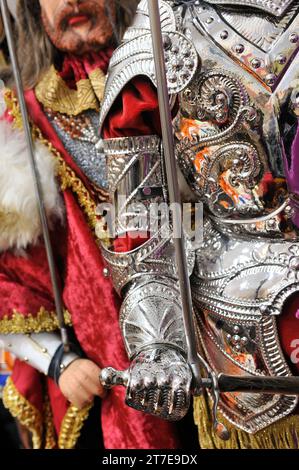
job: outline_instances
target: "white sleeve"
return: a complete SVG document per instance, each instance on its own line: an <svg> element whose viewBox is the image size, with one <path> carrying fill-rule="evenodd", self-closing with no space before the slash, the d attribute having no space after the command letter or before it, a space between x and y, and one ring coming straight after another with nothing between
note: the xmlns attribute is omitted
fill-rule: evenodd
<svg viewBox="0 0 299 470"><path fill-rule="evenodd" d="M57 350L61 344L61 340L59 334L55 333L40 333L38 334L32 334L28 335L22 334L0 335L0 348L12 353L19 359L25 362L46 375L47 375L51 361ZM71 352L64 355L62 365L64 369L79 357L74 353Z"/></svg>

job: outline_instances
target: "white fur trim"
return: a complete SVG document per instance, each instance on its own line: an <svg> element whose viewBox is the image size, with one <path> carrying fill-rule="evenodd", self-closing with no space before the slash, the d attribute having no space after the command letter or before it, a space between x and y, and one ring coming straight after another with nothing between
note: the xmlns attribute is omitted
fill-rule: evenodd
<svg viewBox="0 0 299 470"><path fill-rule="evenodd" d="M25 140L24 133L13 129L12 125L3 119L0 123L0 252L10 249L25 249L28 245L36 243L42 233L35 193L32 174ZM55 161L49 150L41 144L36 143L36 160L40 175L47 215L50 222L54 217L62 219L64 210L55 175Z"/></svg>

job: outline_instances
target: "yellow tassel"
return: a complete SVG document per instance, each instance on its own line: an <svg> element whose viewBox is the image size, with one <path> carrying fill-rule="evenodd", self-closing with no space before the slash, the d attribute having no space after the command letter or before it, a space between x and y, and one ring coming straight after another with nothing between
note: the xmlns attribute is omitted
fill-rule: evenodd
<svg viewBox="0 0 299 470"><path fill-rule="evenodd" d="M297 415L282 419L263 430L259 431L255 434L250 434L235 427L222 416L221 421L228 429L231 435L230 441L223 441L214 434L212 419L208 398L205 394L204 396L195 398L194 403L194 415L195 423L198 427L199 437L199 444L202 449L299 449L299 417Z"/></svg>

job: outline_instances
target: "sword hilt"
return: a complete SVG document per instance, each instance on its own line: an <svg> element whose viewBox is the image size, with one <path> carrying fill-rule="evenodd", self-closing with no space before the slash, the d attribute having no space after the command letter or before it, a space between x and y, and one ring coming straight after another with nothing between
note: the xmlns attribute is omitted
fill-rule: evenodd
<svg viewBox="0 0 299 470"><path fill-rule="evenodd" d="M110 367L103 369L100 374L100 381L103 387L107 389L110 389L115 386L122 386L127 387L129 379L129 372L128 370L124 371L119 371L111 367Z"/></svg>
<svg viewBox="0 0 299 470"><path fill-rule="evenodd" d="M208 378L202 378L202 389L210 389L213 401L213 408L212 413L215 433L223 440L227 440L231 437L227 428L222 423L218 421L217 415L217 411L219 403L220 393L226 393L230 392L245 393L280 395L299 395L299 377L276 377L254 376L233 376L222 374L217 375L210 370ZM105 388L110 389L115 386L121 386L128 387L130 376L129 370L121 371L109 367L102 370L100 376L100 381ZM196 396L200 395L196 387L192 392Z"/></svg>
<svg viewBox="0 0 299 470"><path fill-rule="evenodd" d="M299 377L276 377L254 376L235 376L220 374L216 378L216 382L219 392L224 393L232 392L260 394L281 395L299 395ZM102 370L100 376L101 383L105 388L109 389L115 386L122 386L127 387L129 380L129 370L119 371L111 367L109 367ZM209 378L204 378L202 381L202 387L205 389L211 389L215 388L213 381Z"/></svg>

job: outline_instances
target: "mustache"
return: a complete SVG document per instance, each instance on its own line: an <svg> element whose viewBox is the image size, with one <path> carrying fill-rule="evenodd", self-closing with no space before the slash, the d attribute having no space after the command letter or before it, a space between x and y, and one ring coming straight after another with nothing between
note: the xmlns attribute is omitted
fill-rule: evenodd
<svg viewBox="0 0 299 470"><path fill-rule="evenodd" d="M69 21L74 17L81 15L87 16L89 20L95 23L98 15L102 15L102 11L99 7L98 2L94 1L86 1L86 2L74 5L76 6L67 5L61 8L61 10L56 13L54 19L55 25L61 29L65 30L69 28Z"/></svg>

